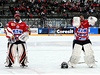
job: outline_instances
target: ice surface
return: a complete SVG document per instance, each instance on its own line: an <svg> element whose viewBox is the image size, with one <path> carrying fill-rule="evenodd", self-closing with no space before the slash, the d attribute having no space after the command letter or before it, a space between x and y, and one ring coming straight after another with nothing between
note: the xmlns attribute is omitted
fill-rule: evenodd
<svg viewBox="0 0 100 75"><path fill-rule="evenodd" d="M49 75L58 74L56 75L61 74L61 75L65 74L63 75L74 74L100 74L100 36L90 36L90 38L92 42L95 58L98 62L96 62L97 66L94 68L88 68L88 67L85 63L79 64L77 64L75 68L62 69L60 68L60 64L64 61L68 61L71 55L72 49L72 42L74 38L73 36L30 36L27 42L27 46L28 54L27 52L28 58L28 62L29 60L28 67L26 68L21 68L16 60L15 65L11 68L6 68L4 62L5 64L7 53L6 54L7 50L7 40L5 36L0 36L0 48L1 46L0 53L0 74L19 74L23 75L22 74L26 75L24 74L40 75L44 75L51 74ZM84 62L83 58L84 54L82 54L80 55L82 56L80 61Z"/></svg>

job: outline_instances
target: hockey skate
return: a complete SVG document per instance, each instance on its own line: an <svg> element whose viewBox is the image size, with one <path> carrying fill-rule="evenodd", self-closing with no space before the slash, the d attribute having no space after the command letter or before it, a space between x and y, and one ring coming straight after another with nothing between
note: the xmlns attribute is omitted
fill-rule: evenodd
<svg viewBox="0 0 100 75"><path fill-rule="evenodd" d="M20 67L25 68L23 67L28 67L28 65L23 64L25 65L21 64Z"/></svg>
<svg viewBox="0 0 100 75"><path fill-rule="evenodd" d="M88 65L90 69L91 68L93 68L98 65L94 64L96 63Z"/></svg>
<svg viewBox="0 0 100 75"><path fill-rule="evenodd" d="M8 64L6 60L7 65L4 66L6 67L10 67L8 68L13 67L11 62L12 61L8 60Z"/></svg>
<svg viewBox="0 0 100 75"><path fill-rule="evenodd" d="M20 67L24 67L22 68L27 67L29 66L24 63L24 62L22 63L21 63Z"/></svg>
<svg viewBox="0 0 100 75"><path fill-rule="evenodd" d="M11 63L5 66L6 67L10 67L8 68L13 67L12 64L13 63Z"/></svg>

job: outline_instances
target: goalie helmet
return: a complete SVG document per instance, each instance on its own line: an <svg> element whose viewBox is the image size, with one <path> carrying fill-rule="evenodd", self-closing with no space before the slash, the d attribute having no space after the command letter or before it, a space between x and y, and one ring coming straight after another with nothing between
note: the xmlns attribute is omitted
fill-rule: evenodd
<svg viewBox="0 0 100 75"><path fill-rule="evenodd" d="M20 16L18 17L22 16L21 15L17 13L17 14L14 15L14 17Z"/></svg>
<svg viewBox="0 0 100 75"><path fill-rule="evenodd" d="M68 64L66 62L62 62L61 64L61 68L68 68Z"/></svg>

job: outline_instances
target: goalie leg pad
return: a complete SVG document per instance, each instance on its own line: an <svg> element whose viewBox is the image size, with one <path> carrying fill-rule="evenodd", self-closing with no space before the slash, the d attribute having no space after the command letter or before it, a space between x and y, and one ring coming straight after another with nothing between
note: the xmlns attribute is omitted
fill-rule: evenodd
<svg viewBox="0 0 100 75"><path fill-rule="evenodd" d="M84 56L85 63L91 68L95 66L95 60L94 56Z"/></svg>
<svg viewBox="0 0 100 75"><path fill-rule="evenodd" d="M80 59L80 55L82 51L82 46L78 44L75 44L74 47L72 54L68 63L69 63L70 66L74 66L78 63Z"/></svg>
<svg viewBox="0 0 100 75"><path fill-rule="evenodd" d="M68 60L68 65L72 67L75 67L76 63L77 65L80 59L80 56L71 56L69 62Z"/></svg>
<svg viewBox="0 0 100 75"><path fill-rule="evenodd" d="M92 45L89 43L90 44L83 45L84 49L84 55L85 53L84 59L85 63L90 67L93 67L95 64L95 60L94 53L92 49Z"/></svg>
<svg viewBox="0 0 100 75"><path fill-rule="evenodd" d="M25 65L28 61L27 62L26 50L26 44L24 43L20 44L18 44L18 59L20 64L24 63Z"/></svg>
<svg viewBox="0 0 100 75"><path fill-rule="evenodd" d="M7 64L9 65L10 64L14 64L16 55L16 50L17 46L14 44L9 44L8 47L8 55L6 59Z"/></svg>
<svg viewBox="0 0 100 75"><path fill-rule="evenodd" d="M82 51L82 46L78 44L75 44L72 52L72 56L80 56L80 55Z"/></svg>
<svg viewBox="0 0 100 75"><path fill-rule="evenodd" d="M84 49L84 53L86 56L90 56L94 54L93 50L92 49L92 45L90 43L88 44L83 45Z"/></svg>

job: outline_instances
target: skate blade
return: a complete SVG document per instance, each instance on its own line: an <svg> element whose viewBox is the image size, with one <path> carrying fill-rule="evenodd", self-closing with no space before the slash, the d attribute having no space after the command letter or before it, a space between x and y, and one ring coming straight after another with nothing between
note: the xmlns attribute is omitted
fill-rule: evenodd
<svg viewBox="0 0 100 75"><path fill-rule="evenodd" d="M12 68L14 66L6 66L4 67Z"/></svg>
<svg viewBox="0 0 100 75"><path fill-rule="evenodd" d="M24 68L29 66L28 65L22 66L24 65L20 65L20 67Z"/></svg>

